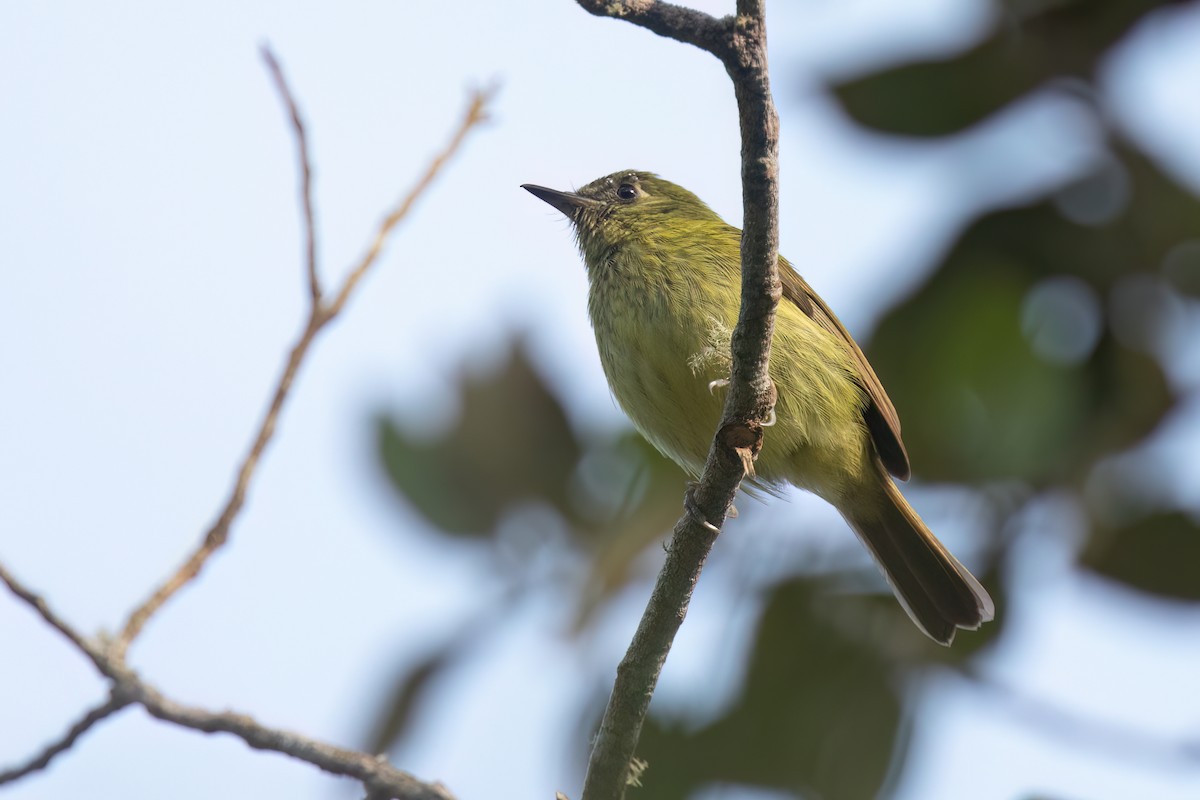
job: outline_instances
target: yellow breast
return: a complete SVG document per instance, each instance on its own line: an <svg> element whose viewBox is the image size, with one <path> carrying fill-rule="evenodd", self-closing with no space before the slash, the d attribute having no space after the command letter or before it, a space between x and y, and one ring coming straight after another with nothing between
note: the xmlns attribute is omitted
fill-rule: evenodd
<svg viewBox="0 0 1200 800"><path fill-rule="evenodd" d="M694 476L700 473L724 406L724 390L709 385L729 378L730 336L741 300L737 267L711 253L691 251L684 263L668 263L653 252L618 252L609 262L591 267L589 309L604 370L615 398L637 428L654 446ZM766 482L791 482L827 497L850 476L861 474L869 455L867 435L860 412L866 396L853 379L854 365L844 345L786 300L778 309L770 372L778 392L775 425L767 429L757 471ZM709 259L700 266L695 259Z"/></svg>

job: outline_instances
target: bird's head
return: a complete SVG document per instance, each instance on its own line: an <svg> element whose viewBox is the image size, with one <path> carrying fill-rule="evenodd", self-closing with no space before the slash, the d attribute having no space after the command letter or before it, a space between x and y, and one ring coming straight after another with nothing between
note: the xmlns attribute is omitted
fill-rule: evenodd
<svg viewBox="0 0 1200 800"><path fill-rule="evenodd" d="M693 193L650 172L634 170L624 170L595 180L574 192L566 192L530 184L521 185L528 191L560 211L572 222L580 248L589 264L632 240L646 242L684 232L698 223L720 222L720 218Z"/></svg>

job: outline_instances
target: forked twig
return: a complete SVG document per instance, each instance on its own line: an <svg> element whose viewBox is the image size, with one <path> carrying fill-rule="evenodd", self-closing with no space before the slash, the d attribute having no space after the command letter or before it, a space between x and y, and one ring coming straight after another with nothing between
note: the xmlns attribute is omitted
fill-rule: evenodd
<svg viewBox="0 0 1200 800"><path fill-rule="evenodd" d="M111 694L106 701L87 712L57 740L51 743L24 763L0 772L0 785L17 781L28 775L46 768L56 756L70 749L80 737L98 723L128 706L131 701Z"/></svg>
<svg viewBox="0 0 1200 800"><path fill-rule="evenodd" d="M314 296L307 322L298 340L292 348L283 371L275 386L270 403L249 449L239 465L233 487L216 520L204 535L200 543L179 568L131 613L115 643L118 653L123 655L151 617L180 589L196 577L212 554L226 544L231 526L242 508L259 460L272 438L278 418L296 376L315 338L343 309L351 294L375 262L389 236L431 184L443 167L457 152L469 132L487 118L486 110L494 89L474 91L465 114L448 144L435 156L413 187L384 218L364 256L350 271L331 301L319 294ZM273 56L264 47L264 56L291 115L303 172L309 160L303 126L297 108ZM311 202L307 197L311 189L308 178L302 180L307 238L310 244L307 260L311 290L319 292L313 248Z"/></svg>
<svg viewBox="0 0 1200 800"><path fill-rule="evenodd" d="M281 66L268 46L261 47L261 55L273 79L278 93L285 104L291 120L297 145L298 164L301 186L302 225L305 237L305 261L309 283L310 299L314 307L320 302L322 296L317 263L315 214L313 209L312 174L311 159L306 131L298 106L284 76Z"/></svg>
<svg viewBox="0 0 1200 800"><path fill-rule="evenodd" d="M22 765L0 772L0 783L12 782L47 766L55 756L69 749L85 733L101 721L134 702L159 719L205 733L229 732L253 748L281 752L333 773L358 779L371 795L406 800L454 800L441 784L425 783L389 764L385 758L349 750L289 732L264 726L245 714L214 712L177 703L140 678L127 664L126 652L151 617L182 587L197 576L211 555L226 543L231 527L242 508L258 464L275 431L276 423L300 368L317 334L343 310L350 296L377 259L389 237L462 144L468 133L483 121L493 90L474 91L459 127L412 187L385 216L364 255L348 274L331 300L327 300L319 283L312 195L312 173L305 130L297 105L274 55L264 46L263 57L289 114L298 148L303 221L306 242L305 263L311 301L307 323L292 349L247 453L240 462L230 495L196 549L129 617L118 637L87 639L50 608L46 600L21 583L0 563L0 582L84 654L110 683L110 699L88 712L56 740Z"/></svg>
<svg viewBox="0 0 1200 800"><path fill-rule="evenodd" d="M62 736L26 763L0 773L0 784L13 782L48 765L54 757L70 748L82 734L99 722L130 704L139 704L155 718L204 733L228 733L241 739L252 748L282 753L311 764L330 773L357 779L369 790L390 798L405 800L453 800L453 796L440 784L424 782L388 763L386 758L346 749L291 732L262 725L249 716L228 711L214 712L176 702L145 681L130 668L111 642L84 638L50 608L46 600L22 584L0 563L0 579L11 592L31 607L49 624L61 632L92 661L98 671L111 682L110 699L88 713Z"/></svg>

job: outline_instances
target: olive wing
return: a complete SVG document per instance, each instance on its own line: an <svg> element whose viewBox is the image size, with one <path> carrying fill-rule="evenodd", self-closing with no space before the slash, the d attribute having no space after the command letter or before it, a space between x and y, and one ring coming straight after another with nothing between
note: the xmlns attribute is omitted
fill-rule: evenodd
<svg viewBox="0 0 1200 800"><path fill-rule="evenodd" d="M901 438L901 428L898 415L874 371L860 348L830 309L790 265L782 257L778 265L783 297L794 304L809 317L837 337L851 354L857 369L857 380L868 396L868 401L863 410L863 417L876 450L889 473L902 480L907 480L910 475L909 459Z"/></svg>

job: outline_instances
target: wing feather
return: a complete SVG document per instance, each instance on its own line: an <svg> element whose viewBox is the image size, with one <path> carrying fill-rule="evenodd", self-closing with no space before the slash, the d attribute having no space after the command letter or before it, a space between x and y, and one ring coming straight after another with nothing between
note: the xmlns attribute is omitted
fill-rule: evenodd
<svg viewBox="0 0 1200 800"><path fill-rule="evenodd" d="M828 307L786 260L780 258L779 269L783 297L794 304L804 313L839 339L850 353L857 368L857 381L867 394L868 401L863 410L864 421L880 459L888 472L902 480L907 480L910 475L909 459L902 441L899 417L877 376L863 353L846 329Z"/></svg>

